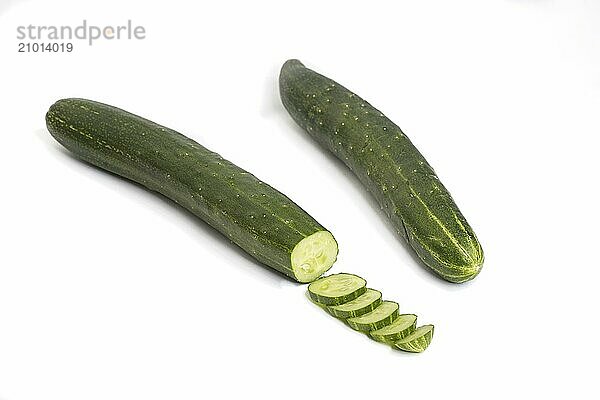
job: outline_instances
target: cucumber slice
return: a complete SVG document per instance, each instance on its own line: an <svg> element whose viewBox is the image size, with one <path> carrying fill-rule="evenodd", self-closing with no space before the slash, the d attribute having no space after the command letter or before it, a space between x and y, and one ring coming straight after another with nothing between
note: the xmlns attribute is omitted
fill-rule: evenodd
<svg viewBox="0 0 600 400"><path fill-rule="evenodd" d="M366 292L366 281L362 278L355 275L343 273L339 273L316 280L309 285L308 290L310 296L312 300L323 305L339 305L355 299Z"/></svg>
<svg viewBox="0 0 600 400"><path fill-rule="evenodd" d="M423 351L428 347L431 342L433 336L434 330L434 325L425 325L416 329L413 333L402 339L394 343L394 347L400 350L410 352L419 353Z"/></svg>
<svg viewBox="0 0 600 400"><path fill-rule="evenodd" d="M417 316L413 314L401 314L390 324L380 329L369 332L369 335L375 340L381 342L393 342L404 338L411 334L415 331Z"/></svg>
<svg viewBox="0 0 600 400"><path fill-rule="evenodd" d="M339 305L326 307L326 310L332 315L338 318L346 319L348 318L360 316L373 310L380 305L382 296L381 292L373 289L367 288L365 293L353 300Z"/></svg>
<svg viewBox="0 0 600 400"><path fill-rule="evenodd" d="M354 329L360 331L368 331L380 329L392 323L398 316L399 305L395 302L389 301L383 301L379 306L372 311L361 316L350 318L345 321Z"/></svg>

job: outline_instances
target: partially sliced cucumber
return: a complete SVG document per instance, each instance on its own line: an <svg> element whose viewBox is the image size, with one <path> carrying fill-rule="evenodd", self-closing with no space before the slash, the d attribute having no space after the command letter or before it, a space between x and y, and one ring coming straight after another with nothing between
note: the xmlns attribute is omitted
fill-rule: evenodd
<svg viewBox="0 0 600 400"><path fill-rule="evenodd" d="M413 314L401 314L390 324L380 329L369 332L369 335L375 340L381 342L393 342L404 338L415 331L417 316Z"/></svg>
<svg viewBox="0 0 600 400"><path fill-rule="evenodd" d="M330 275L312 282L309 286L308 291L312 300L323 305L339 305L355 299L366 292L366 280L355 275L343 273Z"/></svg>
<svg viewBox="0 0 600 400"><path fill-rule="evenodd" d="M394 347L401 350L409 352L419 353L423 351L428 347L431 342L433 336L434 330L434 325L425 325L416 329L413 333L402 339L398 341L394 342Z"/></svg>
<svg viewBox="0 0 600 400"><path fill-rule="evenodd" d="M382 293L373 289L367 288L365 293L353 300L339 305L326 307L326 310L331 314L336 317L344 319L360 316L373 310L381 304Z"/></svg>
<svg viewBox="0 0 600 400"><path fill-rule="evenodd" d="M380 329L392 323L398 316L399 305L395 302L389 301L384 301L376 308L370 312L360 316L347 319L346 321L353 329L361 331L368 331Z"/></svg>

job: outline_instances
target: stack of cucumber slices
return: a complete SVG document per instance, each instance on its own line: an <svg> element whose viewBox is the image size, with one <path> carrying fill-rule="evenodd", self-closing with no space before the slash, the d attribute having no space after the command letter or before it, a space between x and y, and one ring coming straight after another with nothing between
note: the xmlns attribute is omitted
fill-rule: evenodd
<svg viewBox="0 0 600 400"><path fill-rule="evenodd" d="M392 346L393 348L409 352L418 353L424 351L429 345L432 339L434 329L433 325L426 325L416 328L416 314L399 314L399 306L396 302L382 300L381 292L367 287L364 279L352 274L340 273L321 278L311 283L308 288L310 298L330 314L346 322L353 329L367 334L372 339Z"/></svg>

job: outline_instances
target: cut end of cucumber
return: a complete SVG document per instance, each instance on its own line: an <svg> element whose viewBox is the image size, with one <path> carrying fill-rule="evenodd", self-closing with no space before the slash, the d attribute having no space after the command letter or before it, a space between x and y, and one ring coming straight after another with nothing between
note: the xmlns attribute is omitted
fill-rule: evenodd
<svg viewBox="0 0 600 400"><path fill-rule="evenodd" d="M298 281L304 283L312 282L325 272L330 269L333 264L336 260L338 252L338 246L332 234L327 231L319 231L305 238L296 245L291 254L291 262L293 273Z"/></svg>

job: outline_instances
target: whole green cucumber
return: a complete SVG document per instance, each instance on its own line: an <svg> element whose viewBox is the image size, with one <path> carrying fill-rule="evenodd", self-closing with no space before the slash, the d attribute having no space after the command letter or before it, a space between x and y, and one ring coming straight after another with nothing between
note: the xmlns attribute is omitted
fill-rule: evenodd
<svg viewBox="0 0 600 400"><path fill-rule="evenodd" d="M430 165L397 125L368 103L338 83L307 68L299 60L289 60L282 67L279 80L282 103L295 121L323 146L328 149L347 165L374 196L400 235L404 237L421 260L442 278L451 282L460 283L474 278L481 270L484 258L483 251L473 231Z"/></svg>
<svg viewBox="0 0 600 400"><path fill-rule="evenodd" d="M257 260L299 282L311 282L332 266L336 259L338 248L332 234L286 196L237 166L180 133L115 107L84 99L62 99L51 106L46 116L47 128L57 141L85 161L141 184L151 190L158 192L184 207L223 234Z"/></svg>

